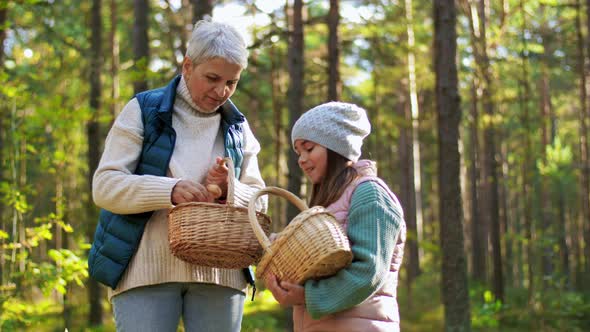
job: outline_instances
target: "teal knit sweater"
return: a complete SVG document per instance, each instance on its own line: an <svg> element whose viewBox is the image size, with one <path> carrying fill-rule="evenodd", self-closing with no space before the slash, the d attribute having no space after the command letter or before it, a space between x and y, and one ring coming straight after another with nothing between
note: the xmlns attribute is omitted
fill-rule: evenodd
<svg viewBox="0 0 590 332"><path fill-rule="evenodd" d="M381 288L389 271L393 253L403 216L401 207L393 201L385 190L375 182L369 181L359 185L352 195L348 217L348 225L347 234L349 238L354 258L350 265L333 276L322 280L310 280L305 283L305 297L307 310L312 318L316 319L334 313L348 309L361 303Z"/></svg>

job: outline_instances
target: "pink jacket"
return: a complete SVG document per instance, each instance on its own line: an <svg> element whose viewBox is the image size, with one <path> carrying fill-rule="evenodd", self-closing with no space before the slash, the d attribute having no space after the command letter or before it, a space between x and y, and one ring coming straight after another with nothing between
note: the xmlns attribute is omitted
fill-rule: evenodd
<svg viewBox="0 0 590 332"><path fill-rule="evenodd" d="M380 290L360 304L352 308L317 319L311 318L303 305L294 306L293 310L294 332L300 332L392 332L399 331L400 321L397 300L397 292L398 276L402 261L406 232L405 223L402 223L392 258L389 273L386 281ZM351 198L357 186L365 181L374 181L386 189L393 200L397 201L396 197L382 180L377 177L375 163L367 160L360 160L354 166L362 176L350 185L339 199L327 208L346 229L348 224L348 212Z"/></svg>

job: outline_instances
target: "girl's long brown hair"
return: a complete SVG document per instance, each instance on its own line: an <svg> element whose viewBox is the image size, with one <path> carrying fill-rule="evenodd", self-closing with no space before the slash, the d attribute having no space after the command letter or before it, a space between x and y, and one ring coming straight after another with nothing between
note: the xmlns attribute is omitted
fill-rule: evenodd
<svg viewBox="0 0 590 332"><path fill-rule="evenodd" d="M321 206L326 207L335 202L342 194L348 185L358 177L358 174L355 168L350 165L350 160L327 148L327 163L326 174L319 184L313 184L310 202L309 206Z"/></svg>

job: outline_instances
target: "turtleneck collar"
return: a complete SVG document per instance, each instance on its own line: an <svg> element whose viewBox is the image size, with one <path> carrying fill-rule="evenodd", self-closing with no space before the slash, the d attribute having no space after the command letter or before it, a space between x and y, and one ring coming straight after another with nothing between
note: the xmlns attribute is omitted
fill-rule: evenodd
<svg viewBox="0 0 590 332"><path fill-rule="evenodd" d="M180 81L177 87L177 99L186 104L189 109L195 113L203 115L212 115L217 113L217 110L212 111L208 112L203 110L195 104L193 100L189 89L186 83L183 75L181 75Z"/></svg>

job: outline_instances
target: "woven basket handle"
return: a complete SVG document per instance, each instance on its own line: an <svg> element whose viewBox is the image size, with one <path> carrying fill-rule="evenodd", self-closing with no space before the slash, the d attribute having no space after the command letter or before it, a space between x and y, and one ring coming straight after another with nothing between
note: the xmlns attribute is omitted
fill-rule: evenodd
<svg viewBox="0 0 590 332"><path fill-rule="evenodd" d="M281 188L271 186L262 189L256 192L252 197L249 202L248 209L249 220L256 236L258 240L262 246L264 250L272 254L272 251L270 250L271 242L265 234L257 220L256 215L255 205L258 198L263 195L268 194L274 194L281 197L285 198L295 205L299 209L302 211L309 209L306 203L295 195L288 191Z"/></svg>
<svg viewBox="0 0 590 332"><path fill-rule="evenodd" d="M236 179L235 178L235 171L233 163L233 160L229 157L225 157L224 160L228 168L228 180L227 195L226 202L230 204L234 204L234 188Z"/></svg>

